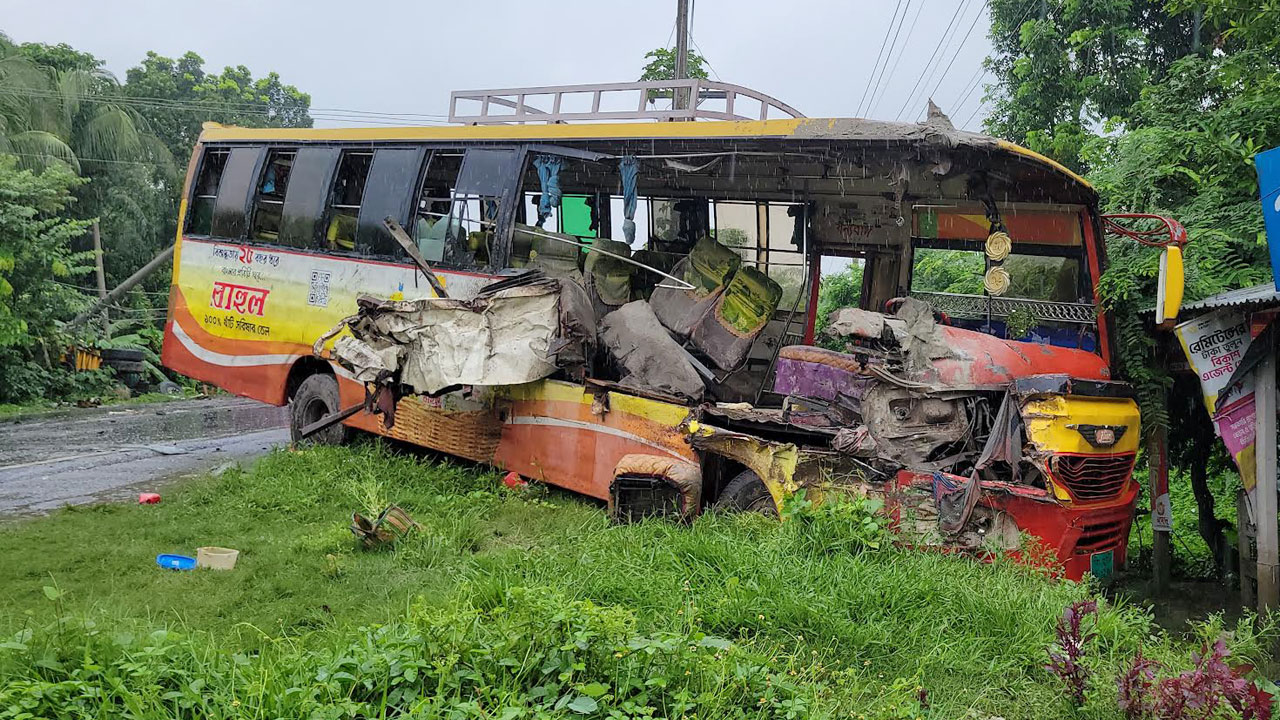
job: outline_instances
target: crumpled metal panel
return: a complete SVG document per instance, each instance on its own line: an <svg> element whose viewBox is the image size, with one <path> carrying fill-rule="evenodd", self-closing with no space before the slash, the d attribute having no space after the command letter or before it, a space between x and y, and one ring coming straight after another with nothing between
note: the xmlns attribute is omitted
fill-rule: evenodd
<svg viewBox="0 0 1280 720"><path fill-rule="evenodd" d="M554 286L529 285L514 287L470 300L439 298L383 302L365 312L352 329L357 342L335 343L335 357L360 377L383 370L400 372L400 381L419 393L434 394L456 385L491 386L521 384L547 377L557 369L550 356L550 347L559 330L559 294ZM399 345L398 366L391 366L392 354L377 349L392 344Z"/></svg>

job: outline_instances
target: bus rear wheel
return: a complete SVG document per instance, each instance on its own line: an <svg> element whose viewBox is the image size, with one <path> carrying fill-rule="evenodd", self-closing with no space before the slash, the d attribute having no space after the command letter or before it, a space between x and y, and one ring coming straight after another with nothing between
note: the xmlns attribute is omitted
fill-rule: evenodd
<svg viewBox="0 0 1280 720"><path fill-rule="evenodd" d="M732 479L724 488L714 504L715 509L733 512L756 512L771 517L778 517L777 506L763 481L754 471L744 470Z"/></svg>
<svg viewBox="0 0 1280 720"><path fill-rule="evenodd" d="M323 418L340 411L340 400L338 382L333 375L318 373L307 377L299 386L292 399L290 407L290 423L291 441L295 446L310 445L342 445L350 438L350 431L344 424L338 423L313 434L305 439L301 437L302 429Z"/></svg>

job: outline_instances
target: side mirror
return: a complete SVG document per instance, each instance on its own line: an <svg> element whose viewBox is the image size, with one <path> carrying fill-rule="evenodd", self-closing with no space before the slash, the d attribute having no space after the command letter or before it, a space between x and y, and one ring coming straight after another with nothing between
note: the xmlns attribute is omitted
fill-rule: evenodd
<svg viewBox="0 0 1280 720"><path fill-rule="evenodd" d="M1184 293L1185 279L1182 246L1170 244L1164 248L1160 258L1156 310L1156 324L1163 328L1171 328L1176 322L1180 309Z"/></svg>
<svg viewBox="0 0 1280 720"><path fill-rule="evenodd" d="M1155 315L1156 326L1166 329L1172 328L1176 322L1183 298L1185 281L1183 255L1183 248L1189 240L1185 228L1175 220L1152 214L1128 213L1101 216L1104 233L1128 238L1146 246L1161 248Z"/></svg>

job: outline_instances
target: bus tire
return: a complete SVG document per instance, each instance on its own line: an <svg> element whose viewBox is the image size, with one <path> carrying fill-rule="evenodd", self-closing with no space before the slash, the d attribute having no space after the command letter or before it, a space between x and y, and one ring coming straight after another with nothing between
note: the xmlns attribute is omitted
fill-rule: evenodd
<svg viewBox="0 0 1280 720"><path fill-rule="evenodd" d="M309 376L300 384L291 401L290 408L290 428L291 440L294 445L342 445L348 441L350 434L349 429L341 423L330 426L303 439L300 434L303 428L329 415L341 411L338 382L334 376L326 373L318 373Z"/></svg>
<svg viewBox="0 0 1280 720"><path fill-rule="evenodd" d="M732 479L724 488L714 504L715 509L733 512L755 512L772 517L777 517L778 513L776 504L764 483L754 471L744 470Z"/></svg>

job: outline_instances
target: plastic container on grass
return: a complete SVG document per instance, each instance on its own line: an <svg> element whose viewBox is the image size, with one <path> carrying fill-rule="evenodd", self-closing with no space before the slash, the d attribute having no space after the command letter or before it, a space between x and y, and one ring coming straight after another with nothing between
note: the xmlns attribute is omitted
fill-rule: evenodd
<svg viewBox="0 0 1280 720"><path fill-rule="evenodd" d="M239 551L234 549L215 547L199 547L197 551L197 567L218 570L230 570L235 567L238 557Z"/></svg>
<svg viewBox="0 0 1280 720"><path fill-rule="evenodd" d="M156 564L164 569L179 570L193 570L197 565L197 560L188 556L173 554L160 554L156 556Z"/></svg>

